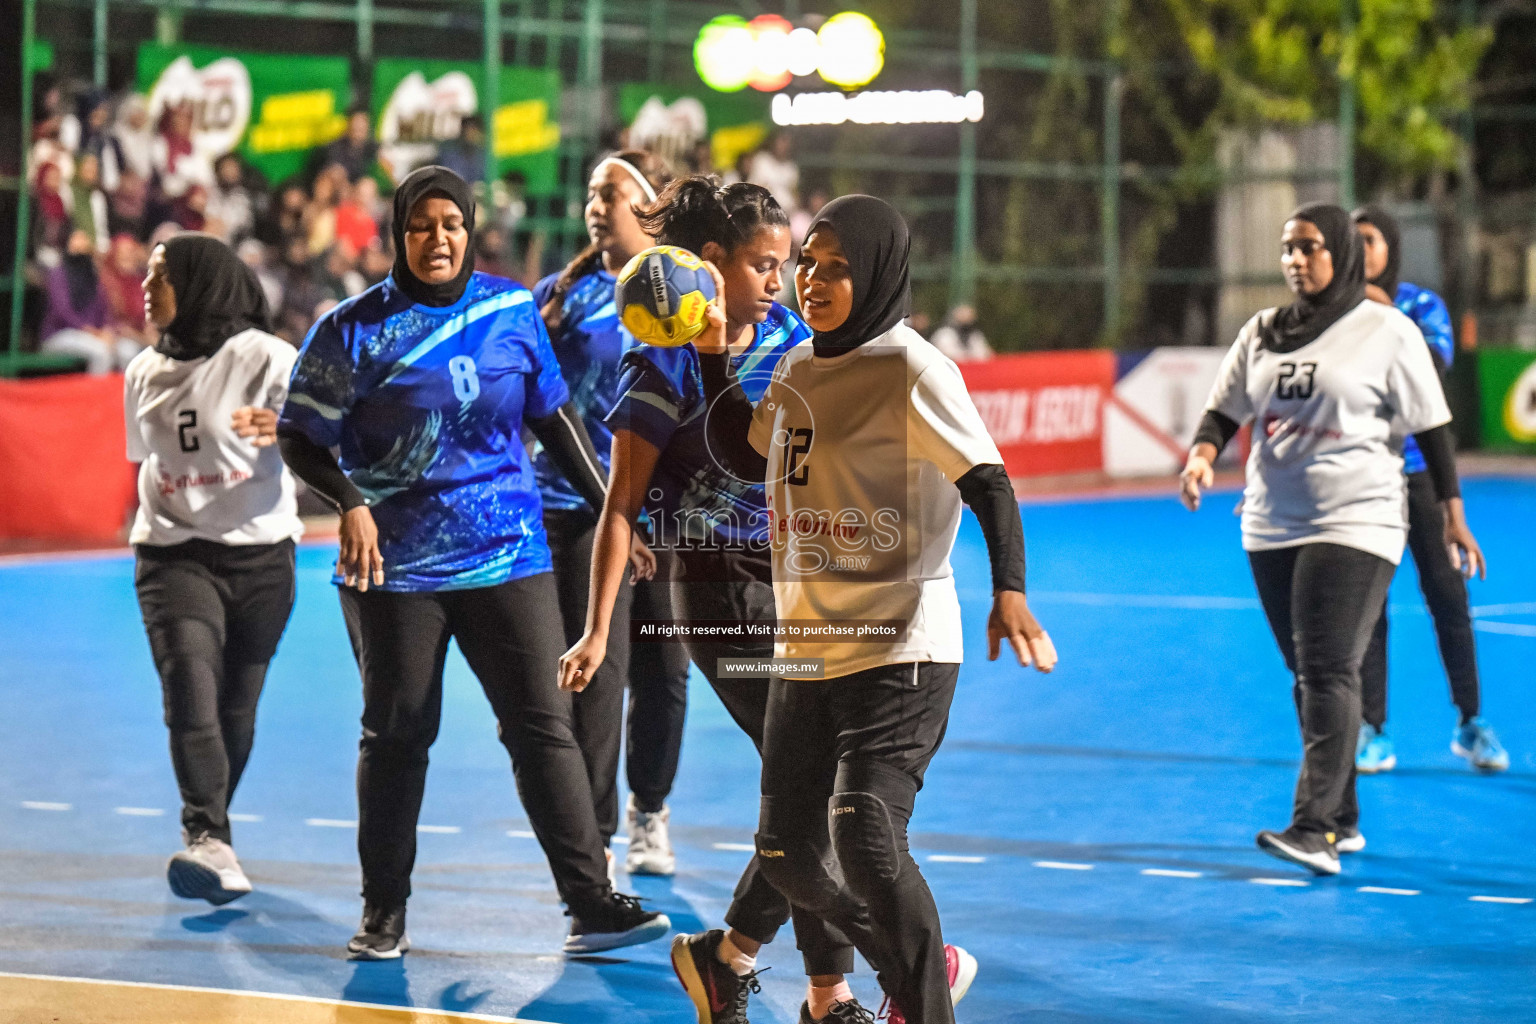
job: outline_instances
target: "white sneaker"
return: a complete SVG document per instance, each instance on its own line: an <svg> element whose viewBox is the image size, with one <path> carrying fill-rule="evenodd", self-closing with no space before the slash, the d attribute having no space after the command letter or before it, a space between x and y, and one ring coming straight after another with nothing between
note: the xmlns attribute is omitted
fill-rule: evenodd
<svg viewBox="0 0 1536 1024"><path fill-rule="evenodd" d="M654 813L640 812L632 793L629 798L626 816L626 825L629 837L628 850L626 856L626 871L632 875L672 876L675 872L675 857L670 841L668 828L671 811L666 806Z"/></svg>
<svg viewBox="0 0 1536 1024"><path fill-rule="evenodd" d="M167 866L167 878L173 893L181 898L202 899L216 906L231 902L251 892L252 885L240 866L234 851L229 844L205 834L192 840L185 849L172 856Z"/></svg>

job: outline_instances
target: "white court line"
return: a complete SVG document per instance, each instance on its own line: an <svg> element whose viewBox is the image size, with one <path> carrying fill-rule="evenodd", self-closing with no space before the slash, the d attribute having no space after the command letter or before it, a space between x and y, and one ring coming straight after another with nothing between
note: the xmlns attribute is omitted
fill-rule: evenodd
<svg viewBox="0 0 1536 1024"><path fill-rule="evenodd" d="M506 833L508 837L519 839L533 839L537 838L536 833L526 830L510 830Z"/></svg>
<svg viewBox="0 0 1536 1024"><path fill-rule="evenodd" d="M264 819L262 815L241 813L229 813L227 816L231 822L252 823L262 822Z"/></svg>
<svg viewBox="0 0 1536 1024"><path fill-rule="evenodd" d="M164 815L164 810L157 808L133 807L118 807L114 809L116 814L127 816L150 817L158 817Z"/></svg>
<svg viewBox="0 0 1536 1024"><path fill-rule="evenodd" d="M712 847L717 850L732 852L747 852L756 853L754 844L730 843L717 842L712 844Z"/></svg>
<svg viewBox="0 0 1536 1024"><path fill-rule="evenodd" d="M1533 898L1474 895L1468 898L1470 901L1487 903L1520 905L1533 903Z"/></svg>
<svg viewBox="0 0 1536 1024"><path fill-rule="evenodd" d="M1149 868L1143 869L1140 873L1145 876L1194 879L1203 877L1203 873L1198 871L1179 870L1169 869Z"/></svg>
<svg viewBox="0 0 1536 1024"><path fill-rule="evenodd" d="M458 826L430 825L417 825L417 831L421 833L438 834L459 834L463 830Z"/></svg>
<svg viewBox="0 0 1536 1024"><path fill-rule="evenodd" d="M1536 602L1524 602L1520 603L1511 603L1473 606L1470 613L1475 617L1514 614L1527 614L1536 613Z"/></svg>
<svg viewBox="0 0 1536 1024"><path fill-rule="evenodd" d="M337 828L357 828L357 821L335 819L315 818L306 818L304 824L314 827Z"/></svg>
<svg viewBox="0 0 1536 1024"><path fill-rule="evenodd" d="M1275 887L1309 887L1311 883L1303 880L1286 878L1273 878L1256 877L1247 879L1250 883Z"/></svg>
<svg viewBox="0 0 1536 1024"><path fill-rule="evenodd" d="M611 842L615 844L626 845L629 843L629 838L625 836L616 835L612 837Z"/></svg>
<svg viewBox="0 0 1536 1024"><path fill-rule="evenodd" d="M934 854L926 858L929 862L944 863L954 863L977 864L986 862L986 858L981 856L973 856Z"/></svg>
<svg viewBox="0 0 1536 1024"><path fill-rule="evenodd" d="M24 809L46 811L51 811L60 812L72 810L72 804L60 802L36 801L22 801L21 805Z"/></svg>
<svg viewBox="0 0 1536 1024"><path fill-rule="evenodd" d="M1475 619L1472 624L1475 631L1514 636L1536 637L1536 625L1507 623Z"/></svg>
<svg viewBox="0 0 1536 1024"><path fill-rule="evenodd" d="M1386 894L1390 895L1411 896L1416 896L1421 894L1421 890L1370 886L1361 886L1357 891L1363 893Z"/></svg>
<svg viewBox="0 0 1536 1024"><path fill-rule="evenodd" d="M1082 871L1093 870L1094 864L1069 862L1047 861L1035 861L1032 866L1037 868L1061 870Z"/></svg>

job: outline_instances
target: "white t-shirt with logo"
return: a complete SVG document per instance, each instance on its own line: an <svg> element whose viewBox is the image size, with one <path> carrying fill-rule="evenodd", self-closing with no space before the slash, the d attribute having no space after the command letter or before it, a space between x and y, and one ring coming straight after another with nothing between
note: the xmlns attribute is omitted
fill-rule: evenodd
<svg viewBox="0 0 1536 1024"><path fill-rule="evenodd" d="M210 357L177 361L148 348L134 358L125 372L125 409L128 459L141 464L138 481L139 507L130 537L131 543L164 546L200 539L231 545L269 544L299 537L303 528L296 509L295 482L275 445L259 448L233 431L231 415L245 405L281 410L297 352L288 342L251 328L230 338Z"/></svg>
<svg viewBox="0 0 1536 1024"><path fill-rule="evenodd" d="M783 356L753 418L749 441L766 457L775 596L779 621L894 620L905 628L894 637L846 642L782 639L775 646L779 658L824 658L826 677L839 677L883 665L917 662L959 663L964 659L960 610L949 560L961 517L962 500L954 482L977 465L1002 463L954 363L904 324L844 355L817 358L809 341Z"/></svg>
<svg viewBox="0 0 1536 1024"><path fill-rule="evenodd" d="M1261 551L1309 543L1333 543L1372 553L1397 565L1406 539L1406 498L1402 453L1404 437L1449 423L1452 418L1430 352L1417 327L1395 307L1364 300L1310 343L1286 354L1263 349L1260 323L1269 323L1275 312L1267 309L1247 322L1224 360L1206 407L1239 422L1254 421L1242 517L1243 549Z"/></svg>

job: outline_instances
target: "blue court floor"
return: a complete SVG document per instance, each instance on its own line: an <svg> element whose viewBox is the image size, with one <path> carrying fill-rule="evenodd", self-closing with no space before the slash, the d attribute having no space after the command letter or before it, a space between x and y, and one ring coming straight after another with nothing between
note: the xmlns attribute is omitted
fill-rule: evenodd
<svg viewBox="0 0 1536 1024"><path fill-rule="evenodd" d="M1076 1024L1151 1022L1536 1022L1536 536L1536 481L1486 478L1467 482L1469 516L1493 565L1489 580L1474 584L1486 713L1514 759L1507 775L1478 778L1447 750L1455 717L1409 566L1393 587L1391 732L1398 746L1398 770L1360 782L1368 848L1337 879L1314 880L1255 851L1253 832L1286 823L1299 746L1286 675L1253 595L1227 492L1191 516L1171 497L1026 504L1031 602L1061 651L1061 668L1048 678L985 659L986 558L975 523L968 518L954 559L966 612L968 660L948 737L919 800L913 841L943 911L947 938L975 952L982 970L959 1021ZM358 918L353 776L361 696L328 573L330 548L302 548L298 604L262 703L256 750L237 801L236 845L259 891L220 911L172 898L163 881L163 859L177 847L177 803L153 673L124 556L19 562L0 569L0 972L196 985L456 1010L569 1024L691 1021L661 943L577 962L556 953L566 924L519 806L485 700L457 654L450 662L445 717L428 785L410 926L416 949L401 963L352 965L341 951ZM755 823L757 767L752 750L700 680L694 689L673 818L680 869L675 880L637 879L631 884L688 931L719 922ZM803 983L787 931L762 959L773 966L753 1020L793 1022ZM854 990L878 1003L871 972L861 967Z"/></svg>

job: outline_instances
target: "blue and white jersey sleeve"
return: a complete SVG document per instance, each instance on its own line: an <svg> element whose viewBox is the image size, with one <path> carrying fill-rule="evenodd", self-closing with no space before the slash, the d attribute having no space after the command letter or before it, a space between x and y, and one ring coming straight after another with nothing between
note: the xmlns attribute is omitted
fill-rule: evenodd
<svg viewBox="0 0 1536 1024"><path fill-rule="evenodd" d="M534 303L526 303L518 310L531 320L524 335L528 340L533 369L527 386L524 407L524 420L540 420L551 416L570 400L570 392L561 374L559 363L554 353L546 327Z"/></svg>
<svg viewBox="0 0 1536 1024"><path fill-rule="evenodd" d="M341 444L344 420L355 399L356 364L333 310L312 327L301 349L288 385L287 399L281 410L279 429L299 432L317 445L328 448Z"/></svg>
<svg viewBox="0 0 1536 1024"><path fill-rule="evenodd" d="M1399 285L1394 304L1418 326L1426 341L1445 369L1450 367L1454 358L1454 333L1449 311L1443 299L1433 291L1406 282Z"/></svg>
<svg viewBox="0 0 1536 1024"><path fill-rule="evenodd" d="M609 428L629 430L660 450L665 449L696 403L695 386L697 358L691 346L676 349L636 349L624 358L625 371L619 383L620 398L607 418Z"/></svg>

